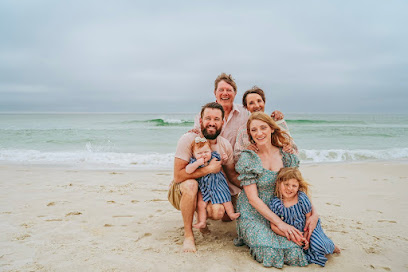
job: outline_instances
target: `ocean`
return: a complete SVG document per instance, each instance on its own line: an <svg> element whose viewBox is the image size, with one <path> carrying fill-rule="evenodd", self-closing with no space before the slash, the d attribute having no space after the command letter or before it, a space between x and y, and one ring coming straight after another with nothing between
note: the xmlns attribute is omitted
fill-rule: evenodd
<svg viewBox="0 0 408 272"><path fill-rule="evenodd" d="M131 113L127 114L97 113L46 113L4 114L0 115L0 163L11 164L62 165L90 169L144 169L165 170L172 169L175 149L179 137L193 127L195 113L179 113L147 114ZM318 163L389 160L408 160L408 114L300 114L285 114L291 134L300 150L301 163Z"/></svg>

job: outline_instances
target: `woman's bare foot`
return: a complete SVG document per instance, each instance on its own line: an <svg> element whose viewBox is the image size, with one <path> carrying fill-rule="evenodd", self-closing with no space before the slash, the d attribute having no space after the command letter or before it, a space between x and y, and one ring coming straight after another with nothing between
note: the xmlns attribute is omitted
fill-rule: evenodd
<svg viewBox="0 0 408 272"><path fill-rule="evenodd" d="M196 252L196 248L195 244L194 237L185 237L183 244L183 252L194 252L192 253Z"/></svg>
<svg viewBox="0 0 408 272"><path fill-rule="evenodd" d="M336 245L335 244L335 248L333 252L334 253L340 253L341 252L340 248Z"/></svg>
<svg viewBox="0 0 408 272"><path fill-rule="evenodd" d="M193 225L194 228L199 229L203 229L207 227L207 225L205 221L201 222L199 222Z"/></svg>
<svg viewBox="0 0 408 272"><path fill-rule="evenodd" d="M231 213L233 214L229 215L230 219L233 220L237 219L240 215L240 213Z"/></svg>

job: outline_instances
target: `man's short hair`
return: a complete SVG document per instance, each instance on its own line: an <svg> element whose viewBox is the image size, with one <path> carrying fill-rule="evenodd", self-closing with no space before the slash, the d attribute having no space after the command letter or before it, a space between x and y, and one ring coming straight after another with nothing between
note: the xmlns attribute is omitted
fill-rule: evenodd
<svg viewBox="0 0 408 272"><path fill-rule="evenodd" d="M221 73L216 79L214 83L215 87L214 89L216 92L218 85L218 83L223 80L224 81L233 87L235 93L237 93L237 86L234 80L230 74L228 75L225 73Z"/></svg>
<svg viewBox="0 0 408 272"><path fill-rule="evenodd" d="M223 107L219 103L215 102L210 102L212 103L208 103L203 106L201 112L201 118L203 118L204 110L208 108L213 109L219 109L222 113L222 119L224 119L224 115L225 113Z"/></svg>
<svg viewBox="0 0 408 272"><path fill-rule="evenodd" d="M265 95L263 90L256 86L253 86L252 88L248 90L244 93L242 103L245 108L247 108L247 103L246 98L248 94L256 94L260 95L264 103L266 102Z"/></svg>

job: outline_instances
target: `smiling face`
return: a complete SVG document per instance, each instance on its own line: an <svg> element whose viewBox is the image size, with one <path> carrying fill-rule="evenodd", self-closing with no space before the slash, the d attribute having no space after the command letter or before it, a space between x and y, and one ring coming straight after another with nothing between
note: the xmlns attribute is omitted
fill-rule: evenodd
<svg viewBox="0 0 408 272"><path fill-rule="evenodd" d="M264 100L262 98L259 94L255 93L251 93L247 95L245 99L246 99L246 107L251 113L261 111L259 112L264 112L265 104Z"/></svg>
<svg viewBox="0 0 408 272"><path fill-rule="evenodd" d="M212 140L216 139L221 132L223 124L222 113L223 112L219 109L213 108L205 108L203 112L202 118L200 120L201 126L201 130L203 134L203 136L207 139Z"/></svg>
<svg viewBox="0 0 408 272"><path fill-rule="evenodd" d="M279 187L280 192L283 199L291 199L296 196L299 190L299 181L293 178L288 180L280 182Z"/></svg>
<svg viewBox="0 0 408 272"><path fill-rule="evenodd" d="M211 150L208 144L207 144L199 148L195 148L193 152L194 157L198 160L198 159L203 158L205 163L209 161L211 157Z"/></svg>
<svg viewBox="0 0 408 272"><path fill-rule="evenodd" d="M250 124L250 133L251 137L253 140L257 145L258 146L267 144L271 144L271 135L274 131L271 128L267 123L260 120L254 119Z"/></svg>
<svg viewBox="0 0 408 272"><path fill-rule="evenodd" d="M221 80L218 84L216 89L215 89L214 93L216 97L216 101L224 107L222 108L228 107L232 107L236 94L234 90L233 86L232 86L223 80Z"/></svg>

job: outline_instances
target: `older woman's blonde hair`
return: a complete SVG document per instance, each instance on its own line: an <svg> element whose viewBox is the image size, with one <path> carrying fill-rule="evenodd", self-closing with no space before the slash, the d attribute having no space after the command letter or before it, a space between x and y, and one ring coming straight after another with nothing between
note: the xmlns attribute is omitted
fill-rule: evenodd
<svg viewBox="0 0 408 272"><path fill-rule="evenodd" d="M278 147L282 147L285 145L289 144L290 142L291 137L276 124L272 117L265 113L261 112L255 112L250 115L250 116L247 122L247 132L249 139L251 143L255 143L250 132L250 125L253 120L259 120L264 122L268 124L269 126L273 131L271 135L271 144L274 146Z"/></svg>
<svg viewBox="0 0 408 272"><path fill-rule="evenodd" d="M309 191L308 189L309 185L304 179L301 173L298 168L294 167L287 167L285 168L281 168L277 175L275 189L275 194L278 198L282 199L282 195L280 191L280 184L285 181L292 179L296 179L299 183L299 191L303 192L310 197L309 195Z"/></svg>

